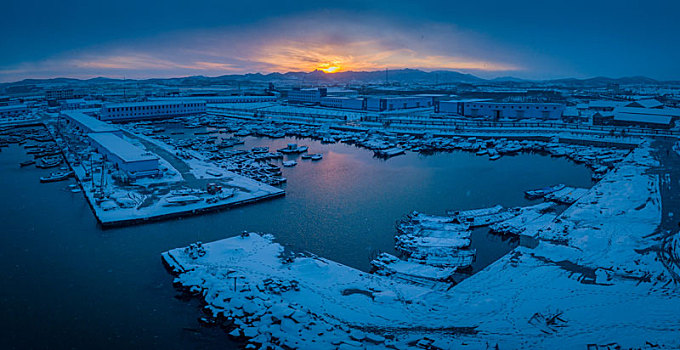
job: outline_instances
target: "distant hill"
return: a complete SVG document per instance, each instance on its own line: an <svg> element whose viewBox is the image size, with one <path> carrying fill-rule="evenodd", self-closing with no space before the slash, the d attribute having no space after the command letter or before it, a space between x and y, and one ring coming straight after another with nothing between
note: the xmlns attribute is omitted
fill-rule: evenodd
<svg viewBox="0 0 680 350"><path fill-rule="evenodd" d="M128 82L177 86L204 86L235 83L260 82L279 82L286 81L310 84L339 84L350 83L359 84L382 83L417 83L438 84L455 83L478 84L482 83L501 84L517 84L530 83L578 87L583 86L606 86L612 84L649 84L678 83L676 82L662 82L643 76L636 76L619 78L597 77L585 79L577 79L573 78L546 80L527 80L508 76L495 78L489 80L480 78L474 75L453 71L441 70L428 72L416 69L397 69L385 71L344 71L331 74L318 70L310 72L301 72L271 73L267 74L255 73L224 75L215 77L197 76L170 78L158 78L138 80L127 79ZM27 79L16 82L0 84L0 86L62 84L98 84L117 83L124 80L102 77L83 80L71 78Z"/></svg>

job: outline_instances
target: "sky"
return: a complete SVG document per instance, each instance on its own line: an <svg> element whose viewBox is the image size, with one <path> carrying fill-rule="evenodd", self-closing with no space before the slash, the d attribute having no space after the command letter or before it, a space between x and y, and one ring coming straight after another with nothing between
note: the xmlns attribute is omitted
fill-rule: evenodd
<svg viewBox="0 0 680 350"><path fill-rule="evenodd" d="M680 48L677 37L680 32L680 2L670 0L624 1L572 0L568 1L436 0L402 1L391 0L318 2L305 0L289 1L164 0L160 1L127 0L103 1L4 0L2 5L3 19L0 24L0 82L7 82L30 78L72 77L77 78L105 77L133 79L200 75L213 76L232 74L323 70L327 72L412 68L426 70L454 70L488 78L511 76L528 79L583 78L599 76L618 77L642 75L661 80L680 80Z"/></svg>

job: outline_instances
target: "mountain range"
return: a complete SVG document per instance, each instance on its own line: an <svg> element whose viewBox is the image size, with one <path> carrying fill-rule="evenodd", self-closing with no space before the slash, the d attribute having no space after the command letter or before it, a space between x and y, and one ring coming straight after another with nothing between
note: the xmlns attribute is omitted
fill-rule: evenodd
<svg viewBox="0 0 680 350"><path fill-rule="evenodd" d="M127 79L127 81L135 81L140 83L185 86L202 86L226 84L232 84L236 82L296 82L302 84L334 84L401 83L454 84L505 84L509 85L526 84L545 84L577 87L582 86L608 86L612 84L626 85L631 84L653 85L670 84L679 84L674 81L660 81L642 76L637 76L617 78L599 77L584 79L569 78L565 79L541 80L528 80L512 77L501 77L493 79L484 79L471 74L442 70L428 72L416 69L399 69L380 71L345 71L334 73L328 73L318 70L307 72L268 73L270 74L253 73L234 75L224 75L215 77L197 76L170 78L157 78L137 80ZM71 78L27 79L15 82L0 84L2 86L57 84L101 84L121 82L124 80L102 77L98 77L84 80Z"/></svg>

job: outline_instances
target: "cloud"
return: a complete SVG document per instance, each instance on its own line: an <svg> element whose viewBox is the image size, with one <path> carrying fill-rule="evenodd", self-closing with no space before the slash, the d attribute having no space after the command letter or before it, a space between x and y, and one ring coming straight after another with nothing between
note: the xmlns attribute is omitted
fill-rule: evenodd
<svg viewBox="0 0 680 350"><path fill-rule="evenodd" d="M141 38L133 42L114 42L64 53L44 61L23 63L0 70L0 79L5 81L24 77L45 76L125 76L136 78L193 75L216 75L251 72L307 71L336 65L341 70L372 70L404 68L417 68L427 70L443 69L487 73L524 71L527 58L520 53L475 33L463 31L449 24L393 21L347 13L308 13L308 14L253 24L247 27L227 27L214 29L168 33L155 37Z"/></svg>

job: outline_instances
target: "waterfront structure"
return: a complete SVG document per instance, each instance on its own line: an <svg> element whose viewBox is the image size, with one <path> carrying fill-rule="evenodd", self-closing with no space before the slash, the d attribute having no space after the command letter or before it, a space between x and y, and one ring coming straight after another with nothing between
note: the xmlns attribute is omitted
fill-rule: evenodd
<svg viewBox="0 0 680 350"><path fill-rule="evenodd" d="M510 103L487 101L476 101L459 100L455 101L441 101L435 109L435 112L447 114L457 114L469 117L490 117L496 119L506 118L519 119L532 119L555 120L560 120L565 109L565 105L557 103Z"/></svg>
<svg viewBox="0 0 680 350"><path fill-rule="evenodd" d="M99 120L80 111L61 111L60 116L64 117L67 121L86 134L97 133L112 133L118 136L123 136L122 130L115 126Z"/></svg>
<svg viewBox="0 0 680 350"><path fill-rule="evenodd" d="M121 170L133 178L148 176L155 176L159 174L159 157L139 147L134 145L113 133L106 132L88 133L92 145L98 153L102 155L109 161L113 162L119 170Z"/></svg>
<svg viewBox="0 0 680 350"><path fill-rule="evenodd" d="M288 102L293 103L298 103L302 104L307 103L312 104L316 104L320 103L322 97L327 96L327 88L316 88L308 89L294 88L288 92Z"/></svg>
<svg viewBox="0 0 680 350"><path fill-rule="evenodd" d="M432 107L432 97L403 96L399 97L366 97L366 110L371 111L390 111L404 109L421 108Z"/></svg>
<svg viewBox="0 0 680 350"><path fill-rule="evenodd" d="M29 111L28 107L24 104L16 104L18 105L14 105L0 106L0 118L11 118L21 116L27 114Z"/></svg>
<svg viewBox="0 0 680 350"><path fill-rule="evenodd" d="M140 102L123 103L107 104L102 107L100 119L106 121L126 121L161 118L206 113L206 104L205 100L182 100L174 99L172 100Z"/></svg>

